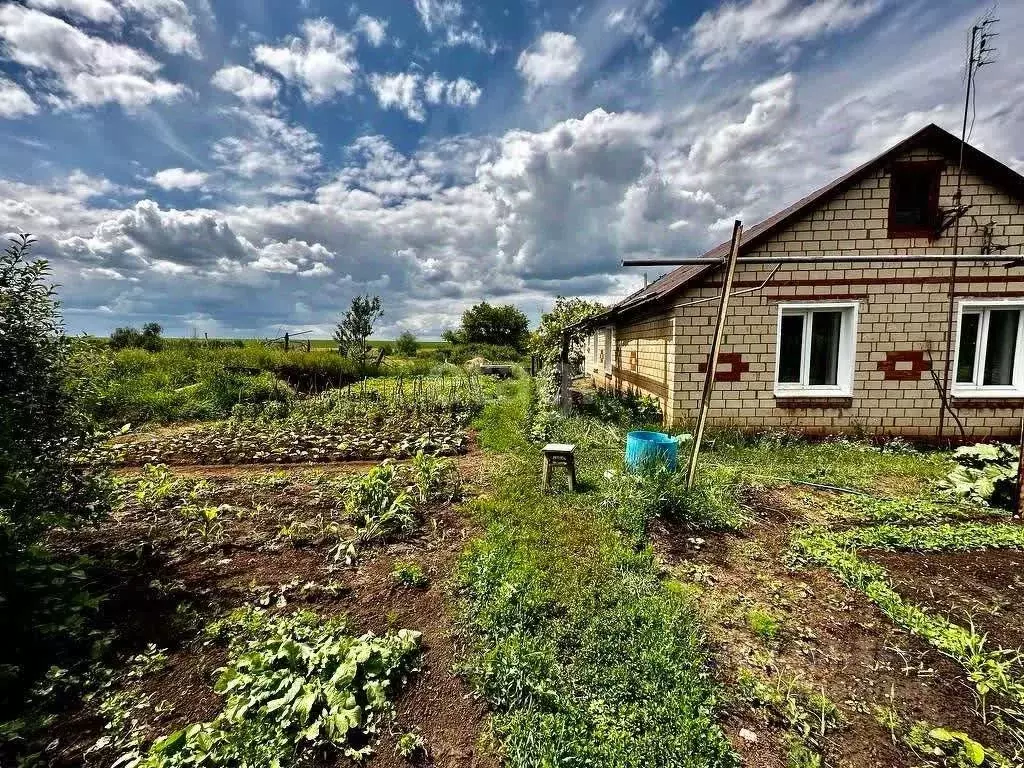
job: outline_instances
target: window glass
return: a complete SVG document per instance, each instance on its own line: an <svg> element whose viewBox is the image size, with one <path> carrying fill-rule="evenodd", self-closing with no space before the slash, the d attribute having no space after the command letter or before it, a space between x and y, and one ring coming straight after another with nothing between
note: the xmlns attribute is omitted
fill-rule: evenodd
<svg viewBox="0 0 1024 768"><path fill-rule="evenodd" d="M934 194L939 172L937 168L930 164L905 164L895 166L892 171L890 183L890 210L889 227L896 232L929 230L937 225L937 200Z"/></svg>
<svg viewBox="0 0 1024 768"><path fill-rule="evenodd" d="M804 315L788 315L784 314L781 319L778 382L783 383L800 383L800 377L802 353Z"/></svg>
<svg viewBox="0 0 1024 768"><path fill-rule="evenodd" d="M971 384L974 380L974 374L977 356L978 340L978 334L980 326L981 314L964 312L961 321L960 336L956 377L956 382Z"/></svg>
<svg viewBox="0 0 1024 768"><path fill-rule="evenodd" d="M833 386L837 385L842 311L813 312L812 315L808 384L812 386Z"/></svg>
<svg viewBox="0 0 1024 768"><path fill-rule="evenodd" d="M989 314L988 330L985 351L985 360L983 382L984 386L1012 386L1020 310L991 310Z"/></svg>

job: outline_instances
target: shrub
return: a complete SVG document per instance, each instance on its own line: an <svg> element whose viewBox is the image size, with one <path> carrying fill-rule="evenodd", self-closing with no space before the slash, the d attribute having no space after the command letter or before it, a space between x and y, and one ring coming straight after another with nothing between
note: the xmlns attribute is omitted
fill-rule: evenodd
<svg viewBox="0 0 1024 768"><path fill-rule="evenodd" d="M121 327L112 332L109 343L111 348L116 350L128 348L140 348L152 352L159 351L163 346L163 341L161 337L162 327L156 323L146 323L141 332L131 327Z"/></svg>
<svg viewBox="0 0 1024 768"><path fill-rule="evenodd" d="M417 339L410 331L404 331L398 337L395 342L395 349L400 356L407 357L412 357L416 356L419 346Z"/></svg>
<svg viewBox="0 0 1024 768"><path fill-rule="evenodd" d="M53 663L53 659L71 646L87 644L93 639L84 629L85 598L78 587L85 579L78 571L51 563L39 541L50 528L76 526L105 512L108 501L97 470L80 458L93 442L87 419L77 399L69 365L70 346L65 336L53 288L45 283L49 269L46 261L29 261L30 238L16 238L0 258L0 592L4 613L6 654L0 669L0 716L13 705L17 708L24 686Z"/></svg>
<svg viewBox="0 0 1024 768"><path fill-rule="evenodd" d="M641 395L630 389L621 394L610 390L601 389L584 399L579 409L602 420L627 426L659 424L663 421L663 414L657 400L651 396Z"/></svg>

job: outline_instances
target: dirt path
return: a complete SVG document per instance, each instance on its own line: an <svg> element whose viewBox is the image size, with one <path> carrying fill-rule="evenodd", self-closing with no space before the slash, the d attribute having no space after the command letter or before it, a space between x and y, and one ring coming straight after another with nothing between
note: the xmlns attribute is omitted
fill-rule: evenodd
<svg viewBox="0 0 1024 768"><path fill-rule="evenodd" d="M744 668L784 690L794 685L823 694L837 706L846 724L822 738L824 766L910 766L920 764L904 746L895 744L892 732L882 723L895 716L908 725L921 720L967 732L993 746L1005 746L1003 738L980 719L971 688L958 664L932 650L922 641L900 630L863 595L845 587L824 569L791 571L784 560L792 531L803 515L799 508L778 492L753 499L751 505L756 516L743 533L700 537L659 521L652 533L656 553L673 574L700 587L699 600L720 667L717 673L729 690L739 695L736 678ZM727 731L747 766L787 766L786 731L777 720L772 722L737 698L728 708ZM765 611L776 618L777 632L756 631L750 611Z"/></svg>

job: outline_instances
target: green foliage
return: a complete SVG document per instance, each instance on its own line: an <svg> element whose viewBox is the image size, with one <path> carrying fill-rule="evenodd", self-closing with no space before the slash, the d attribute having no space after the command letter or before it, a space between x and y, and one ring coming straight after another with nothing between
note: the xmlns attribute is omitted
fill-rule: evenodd
<svg viewBox="0 0 1024 768"><path fill-rule="evenodd" d="M110 348L116 350L128 348L138 348L153 352L161 350L163 346L163 341L161 337L162 327L156 323L146 323L140 331L131 327L120 327L111 333L109 343Z"/></svg>
<svg viewBox="0 0 1024 768"><path fill-rule="evenodd" d="M377 320L384 314L379 296L367 296L354 296L350 307L336 327L334 337L342 354L356 361L361 365L365 365L370 353L370 347L368 341Z"/></svg>
<svg viewBox="0 0 1024 768"><path fill-rule="evenodd" d="M521 353L525 350L529 336L529 320L520 310L512 305L493 306L484 301L464 311L459 330L446 332L442 338L455 345L482 344L510 347Z"/></svg>
<svg viewBox="0 0 1024 768"><path fill-rule="evenodd" d="M461 365L472 359L482 358L490 362L511 362L520 361L522 353L512 346L498 345L486 343L454 343L430 351L434 358L443 359L455 364Z"/></svg>
<svg viewBox="0 0 1024 768"><path fill-rule="evenodd" d="M12 708L17 709L26 689L50 666L55 655L90 641L84 626L89 599L83 595L84 577L76 568L67 569L52 562L38 542L53 527L74 527L103 515L108 507L107 490L99 467L86 460L93 443L87 419L80 405L69 365L69 350L53 288L47 284L48 266L44 260L29 261L30 237L15 238L0 257L0 597L5 628L5 654L0 666L0 719L5 719ZM61 636L61 631L78 631L85 637ZM70 571L70 582L62 582L60 573Z"/></svg>
<svg viewBox="0 0 1024 768"><path fill-rule="evenodd" d="M509 398L487 405L476 423L483 446L506 451L493 477L494 493L473 503L473 511L487 531L461 559L456 573L463 604L462 620L476 646L464 673L495 710L493 730L501 742L506 766L577 765L624 768L683 766L735 766L736 760L717 723L717 687L709 672L693 605L683 596L662 586L650 552L641 550L617 528L618 514L594 491L567 496L546 494L539 489L537 451L523 436L530 403L530 379L504 383ZM580 478L595 487L604 466L594 467L589 456L580 456Z"/></svg>
<svg viewBox="0 0 1024 768"><path fill-rule="evenodd" d="M426 752L426 743L421 734L411 731L403 734L397 739L396 746L396 753L400 756L406 759L411 759Z"/></svg>
<svg viewBox="0 0 1024 768"><path fill-rule="evenodd" d="M530 342L531 352L541 356L544 365L555 365L560 358L563 332L568 328L587 318L605 311L606 307L602 304L581 299L558 296L550 312L542 313L538 329L532 334ZM569 361L575 370L582 365L584 358L584 345L588 331L580 329L569 332Z"/></svg>
<svg viewBox="0 0 1024 768"><path fill-rule="evenodd" d="M584 398L580 406L581 411L604 421L619 424L627 427L662 424L663 414L657 400L650 396L642 395L632 390L620 393L605 389L600 389Z"/></svg>
<svg viewBox="0 0 1024 768"><path fill-rule="evenodd" d="M957 448L953 455L957 465L939 485L959 496L1007 510L1013 510L1016 490L1019 456L1019 449L1009 444L979 444Z"/></svg>
<svg viewBox="0 0 1024 768"><path fill-rule="evenodd" d="M406 587L415 588L426 587L429 583L429 579L423 569L418 563L410 561L396 561L392 571L392 576L396 583Z"/></svg>
<svg viewBox="0 0 1024 768"><path fill-rule="evenodd" d="M299 764L316 753L330 748L358 761L373 752L369 739L392 710L391 698L414 667L419 649L419 633L404 629L380 638L370 633L357 637L349 633L344 620L328 619L307 612L281 617L267 617L258 612L259 621L247 616L231 644L228 664L220 670L214 689L225 698L222 712L211 722L193 724L156 740L145 754L124 756L142 768L170 768L180 766L216 766L275 765L285 767ZM230 623L221 623L217 632L230 631Z"/></svg>
<svg viewBox="0 0 1024 768"><path fill-rule="evenodd" d="M397 354L406 357L414 357L417 353L419 348L419 344L414 334L408 331L404 331L399 335L395 341L394 348Z"/></svg>
<svg viewBox="0 0 1024 768"><path fill-rule="evenodd" d="M1011 768L1012 762L992 748L987 748L964 732L940 727L933 727L925 722L917 722L903 738L904 742L919 756L926 761L926 765L935 768L974 768L978 766L987 766L991 768Z"/></svg>
<svg viewBox="0 0 1024 768"><path fill-rule="evenodd" d="M755 607L750 609L747 613L746 619L748 628L756 635L762 639L768 641L773 641L777 639L781 631L781 624L778 617L773 613L763 608Z"/></svg>

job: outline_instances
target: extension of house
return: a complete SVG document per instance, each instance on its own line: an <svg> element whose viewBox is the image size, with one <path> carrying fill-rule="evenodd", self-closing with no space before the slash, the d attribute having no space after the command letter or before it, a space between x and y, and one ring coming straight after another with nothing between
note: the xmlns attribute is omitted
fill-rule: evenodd
<svg viewBox="0 0 1024 768"><path fill-rule="evenodd" d="M961 140L931 124L870 161L743 233L707 423L758 431L777 427L811 434L857 433L957 440L1018 437L1024 408L1024 266L1012 263L1024 242L1024 177L976 148L964 146L960 205L955 204ZM682 265L592 320L584 368L598 386L637 391L659 399L668 425L685 425L696 418L725 270L720 263ZM833 257L842 254L870 260L769 264L743 263L744 257ZM990 255L986 261L907 261L906 256L953 254ZM942 407L951 296L953 306L948 409ZM730 250L727 242L703 255L724 261Z"/></svg>

